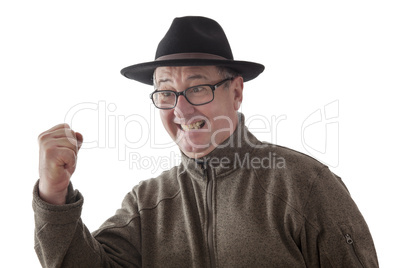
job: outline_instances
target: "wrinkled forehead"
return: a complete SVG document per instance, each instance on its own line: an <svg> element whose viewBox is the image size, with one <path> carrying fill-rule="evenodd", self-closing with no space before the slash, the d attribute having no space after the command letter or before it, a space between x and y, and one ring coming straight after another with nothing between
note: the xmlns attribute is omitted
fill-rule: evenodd
<svg viewBox="0 0 402 268"><path fill-rule="evenodd" d="M169 66L165 67L159 67L155 69L154 76L154 84L159 82L161 80L185 80L191 78L209 79L213 79L219 75L218 67L214 66Z"/></svg>

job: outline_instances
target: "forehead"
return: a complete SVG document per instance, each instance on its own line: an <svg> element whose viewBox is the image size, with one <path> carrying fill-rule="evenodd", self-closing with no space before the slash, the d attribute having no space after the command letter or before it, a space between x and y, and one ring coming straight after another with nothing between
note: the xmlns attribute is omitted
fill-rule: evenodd
<svg viewBox="0 0 402 268"><path fill-rule="evenodd" d="M155 77L157 80L160 79L164 79L168 78L175 79L185 79L189 77L198 76L200 76L208 78L212 78L218 75L218 68L215 66L171 66L167 67L158 67L155 71Z"/></svg>

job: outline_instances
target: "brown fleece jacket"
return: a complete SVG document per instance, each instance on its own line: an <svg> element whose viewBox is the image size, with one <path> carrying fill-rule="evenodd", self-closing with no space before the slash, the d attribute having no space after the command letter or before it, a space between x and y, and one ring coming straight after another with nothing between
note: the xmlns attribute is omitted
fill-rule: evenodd
<svg viewBox="0 0 402 268"><path fill-rule="evenodd" d="M203 159L193 160L183 155L181 164L155 178L142 182L126 195L121 208L96 231L91 234L84 225L80 217L83 201L81 193L69 186L68 204L60 206L48 204L39 198L37 183L34 189L33 207L35 214L35 249L43 267L293 267L378 267L376 252L368 227L342 181L325 166L312 158L290 149L258 141L244 126L244 119L241 114L238 128L229 139Z"/></svg>

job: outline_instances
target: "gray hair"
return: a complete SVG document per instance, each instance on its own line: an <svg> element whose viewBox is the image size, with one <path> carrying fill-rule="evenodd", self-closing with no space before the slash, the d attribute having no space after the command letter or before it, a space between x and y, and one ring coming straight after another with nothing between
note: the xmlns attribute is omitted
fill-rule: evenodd
<svg viewBox="0 0 402 268"><path fill-rule="evenodd" d="M221 79L233 78L239 76L241 76L238 72L228 67L222 66L216 66L217 70L218 68L218 74L223 78Z"/></svg>
<svg viewBox="0 0 402 268"><path fill-rule="evenodd" d="M242 75L238 73L238 72L228 67L222 66L216 66L217 70L218 68L218 73L222 78L223 79L233 78ZM224 85L224 89L228 89L229 87L229 83L225 83Z"/></svg>

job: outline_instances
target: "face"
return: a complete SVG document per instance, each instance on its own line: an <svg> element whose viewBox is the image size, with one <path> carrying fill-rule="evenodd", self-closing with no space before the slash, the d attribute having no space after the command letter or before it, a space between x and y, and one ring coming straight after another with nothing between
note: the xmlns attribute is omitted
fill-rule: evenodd
<svg viewBox="0 0 402 268"><path fill-rule="evenodd" d="M237 112L240 106L242 99L243 79L239 76L217 88L214 93L214 100L207 104L199 106L194 106L187 101L184 96L179 96L175 108L167 110L160 110L161 119L165 128L170 136L177 144L182 152L191 158L199 158L205 156L230 136L236 128L238 119ZM226 78L218 73L218 69L214 66L188 66L184 67L160 67L155 70L155 85L158 90L172 90L177 92L181 92L190 87L203 84L207 84L214 85Z"/></svg>

